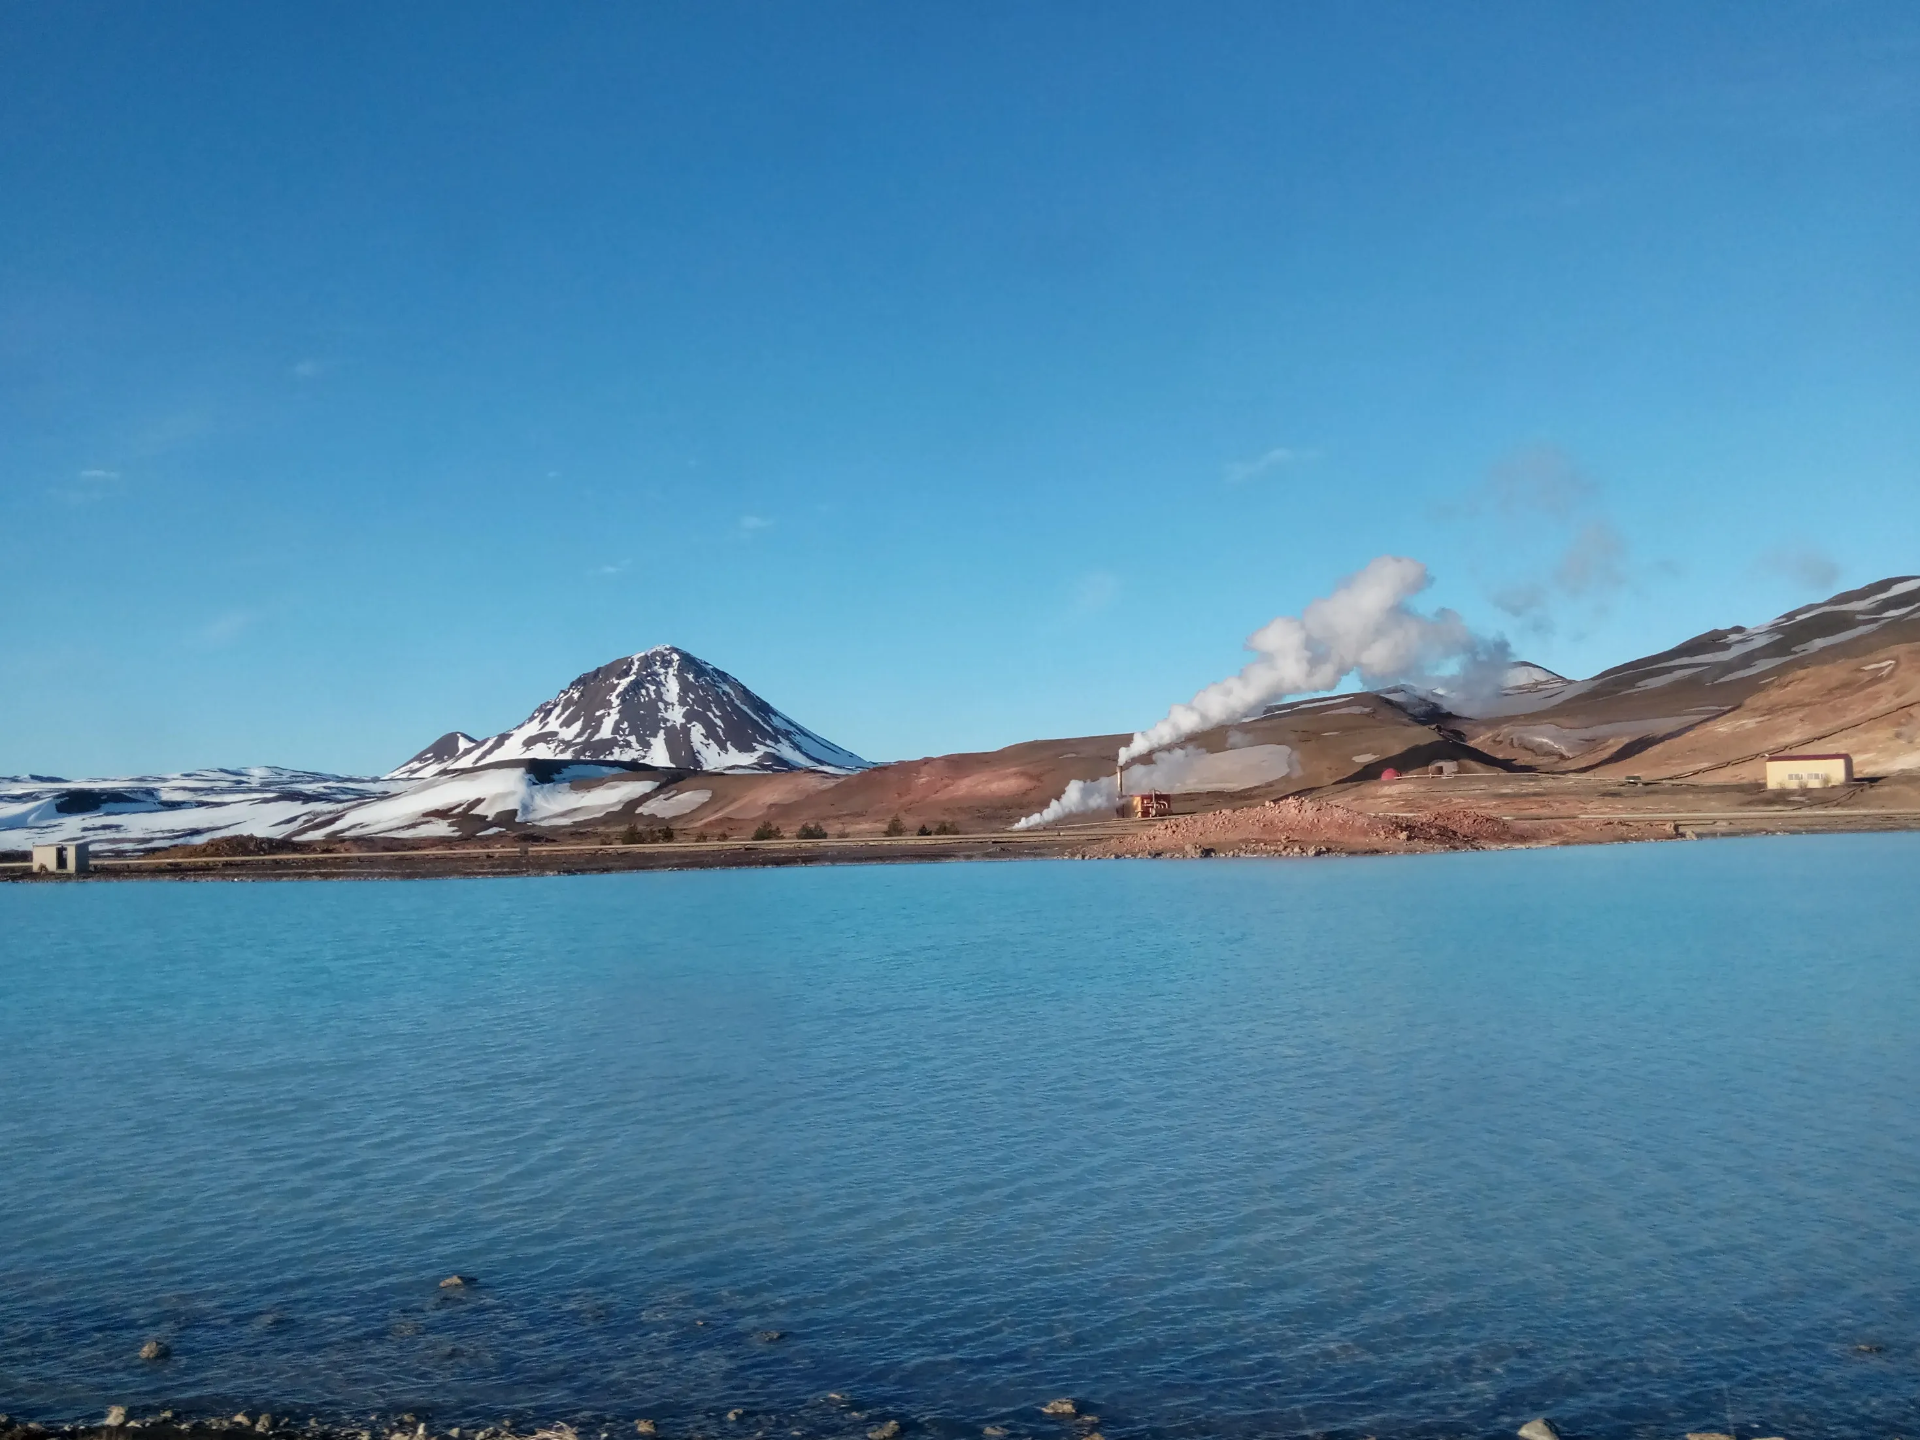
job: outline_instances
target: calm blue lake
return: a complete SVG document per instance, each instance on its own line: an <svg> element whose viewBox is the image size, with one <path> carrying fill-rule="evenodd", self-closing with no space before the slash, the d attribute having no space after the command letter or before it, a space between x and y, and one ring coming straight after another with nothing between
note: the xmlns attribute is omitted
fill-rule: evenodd
<svg viewBox="0 0 1920 1440"><path fill-rule="evenodd" d="M1034 1407L1069 1394L1115 1437L1499 1435L1544 1412L1574 1436L1913 1436L1920 1402L1920 836L1739 841L1347 861L979 864L405 883L89 884L0 887L0 1409L48 1421L95 1416L109 1403L338 1416L414 1410L444 1426L505 1418L661 1424L662 1433L845 1435L897 1416L911 1435L1067 1434ZM167 1363L134 1358L147 1337L171 1342ZM482 1282L462 1294L437 1287L453 1271Z"/></svg>

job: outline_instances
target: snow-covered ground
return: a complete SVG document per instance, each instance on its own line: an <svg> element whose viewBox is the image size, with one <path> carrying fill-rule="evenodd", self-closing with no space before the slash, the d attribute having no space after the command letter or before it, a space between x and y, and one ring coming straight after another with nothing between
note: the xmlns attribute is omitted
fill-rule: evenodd
<svg viewBox="0 0 1920 1440"><path fill-rule="evenodd" d="M297 839L329 839L380 835L413 838L448 838L464 834L461 822L477 820L563 825L601 818L661 787L659 779L638 777L622 766L572 763L555 772L543 783L522 766L498 766L433 778L385 798L371 800L302 830Z"/></svg>
<svg viewBox="0 0 1920 1440"><path fill-rule="evenodd" d="M243 834L279 839L317 818L406 789L406 782L336 776L263 765L238 769L211 769L168 775L74 781L38 776L0 778L0 848L23 849L35 844L87 839L104 851L150 849Z"/></svg>
<svg viewBox="0 0 1920 1440"><path fill-rule="evenodd" d="M370 837L449 838L472 832L474 820L563 825L602 818L660 788L661 781L618 765L574 764L559 767L506 765L420 781L342 777L271 767L79 781L37 776L0 778L0 849L21 850L35 844L88 840L103 852L149 850L237 835L306 840ZM648 813L676 816L700 801L676 797Z"/></svg>

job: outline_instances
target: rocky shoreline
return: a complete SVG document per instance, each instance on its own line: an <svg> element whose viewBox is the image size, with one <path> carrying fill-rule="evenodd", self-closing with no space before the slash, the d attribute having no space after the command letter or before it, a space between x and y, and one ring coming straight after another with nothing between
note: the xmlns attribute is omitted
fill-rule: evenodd
<svg viewBox="0 0 1920 1440"><path fill-rule="evenodd" d="M1010 1419L966 1426L949 1420L918 1420L860 1408L847 1396L833 1392L801 1411L773 1412L738 1408L673 1424L644 1417L628 1421L517 1423L506 1420L491 1425L438 1428L413 1413L371 1415L358 1422L299 1420L265 1411L193 1418L165 1408L147 1417L132 1416L125 1407L112 1406L99 1423L42 1424L0 1415L0 1440L135 1440L236 1440L248 1434L273 1440L625 1440L629 1437L682 1437L686 1440L770 1440L773 1436L806 1437L810 1440L902 1440L915 1435L937 1436L944 1440L977 1435L984 1440L1047 1437L1051 1440L1106 1440L1098 1428L1101 1419L1070 1398L1058 1398L1033 1406L1029 1424ZM1546 1418L1536 1418L1511 1431L1520 1440L1563 1440L1562 1433ZM1675 1431L1674 1440L1737 1440L1733 1434L1718 1431ZM1336 1432L1313 1431L1315 1440Z"/></svg>
<svg viewBox="0 0 1920 1440"><path fill-rule="evenodd" d="M229 1415L191 1415L170 1407L142 1416L116 1404L97 1422L42 1423L0 1414L0 1440L135 1440L237 1440L246 1434L273 1440L624 1440L658 1436L681 1440L763 1440L775 1436L801 1436L816 1440L902 1440L909 1436L1049 1437L1053 1440L1106 1440L1098 1428L1101 1419L1070 1398L1056 1398L1034 1406L1030 1427L1010 1419L965 1425L948 1420L921 1419L861 1405L847 1395L831 1393L794 1411L742 1407L670 1420L650 1418L525 1422L503 1419L493 1424L436 1426L429 1415L377 1412L355 1421L242 1410Z"/></svg>

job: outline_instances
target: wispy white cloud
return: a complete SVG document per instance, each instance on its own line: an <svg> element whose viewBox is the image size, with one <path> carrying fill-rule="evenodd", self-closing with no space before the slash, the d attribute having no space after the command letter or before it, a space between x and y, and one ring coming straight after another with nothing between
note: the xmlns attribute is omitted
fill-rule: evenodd
<svg viewBox="0 0 1920 1440"><path fill-rule="evenodd" d="M1123 598L1124 583L1120 575L1106 569L1093 569L1056 582L1060 587L1045 604L1036 607L1035 622L1045 634L1064 634L1080 630L1096 622L1096 618L1112 610Z"/></svg>
<svg viewBox="0 0 1920 1440"><path fill-rule="evenodd" d="M1546 585L1536 581L1524 581L1502 587L1494 591L1491 597L1495 605L1505 613L1517 619L1527 619L1540 615L1550 603L1551 596Z"/></svg>
<svg viewBox="0 0 1920 1440"><path fill-rule="evenodd" d="M1281 469L1307 462L1317 457L1318 452L1290 447L1275 447L1252 459L1229 462L1224 468L1224 477L1227 484L1240 484Z"/></svg>
<svg viewBox="0 0 1920 1440"><path fill-rule="evenodd" d="M243 610L232 610L224 613L198 628L193 637L198 644L207 648L220 648L234 643L253 625L257 617L251 612Z"/></svg>
<svg viewBox="0 0 1920 1440"><path fill-rule="evenodd" d="M300 380L310 380L318 378L333 368L333 362L315 358L303 358L294 363L290 368L292 376Z"/></svg>
<svg viewBox="0 0 1920 1440"><path fill-rule="evenodd" d="M773 528L775 520L754 514L744 514L738 520L738 530L745 537Z"/></svg>
<svg viewBox="0 0 1920 1440"><path fill-rule="evenodd" d="M70 479L49 487L47 493L54 498L73 505L89 504L111 498L122 492L123 477L120 471L103 468L87 468L79 471Z"/></svg>
<svg viewBox="0 0 1920 1440"><path fill-rule="evenodd" d="M1605 517L1586 521L1573 536L1555 569L1555 581L1569 594L1579 596L1602 594L1619 589L1627 582L1623 570L1627 549L1624 537Z"/></svg>
<svg viewBox="0 0 1920 1440"><path fill-rule="evenodd" d="M1603 487L1566 451L1549 444L1533 444L1509 453L1490 467L1482 484L1434 508L1436 519L1467 523L1497 545L1500 567L1512 577L1490 588L1491 603L1539 637L1551 636L1561 615L1571 603L1596 616L1605 613L1611 598L1653 567L1633 564L1627 540L1605 511ZM1531 552L1535 561L1515 576L1511 568Z"/></svg>
<svg viewBox="0 0 1920 1440"><path fill-rule="evenodd" d="M1091 616L1109 608L1120 598L1122 583L1118 576L1108 571L1097 570L1084 573L1074 582L1070 613L1077 617Z"/></svg>
<svg viewBox="0 0 1920 1440"><path fill-rule="evenodd" d="M603 576L609 576L624 573L630 569L632 563L630 559L624 559L615 563L602 564L594 569L592 573Z"/></svg>
<svg viewBox="0 0 1920 1440"><path fill-rule="evenodd" d="M166 454L194 444L213 433L216 427L212 415L202 409L181 409L158 417L143 427L133 438L129 451L132 455L144 457Z"/></svg>
<svg viewBox="0 0 1920 1440"><path fill-rule="evenodd" d="M1596 499L1600 486L1563 450L1553 445L1535 444L1516 451L1492 465L1483 491L1486 498L1509 516L1537 514L1559 522L1569 521L1580 508Z"/></svg>

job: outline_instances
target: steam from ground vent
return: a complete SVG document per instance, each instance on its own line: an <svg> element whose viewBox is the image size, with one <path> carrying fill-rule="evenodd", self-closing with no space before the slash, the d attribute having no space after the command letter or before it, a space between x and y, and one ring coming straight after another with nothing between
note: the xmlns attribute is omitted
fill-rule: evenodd
<svg viewBox="0 0 1920 1440"><path fill-rule="evenodd" d="M1155 754L1150 762L1126 766L1123 774L1128 793L1214 788L1208 783L1211 757L1208 751L1196 746L1169 749ZM1107 775L1096 779L1070 781L1062 795L1043 810L1016 822L1015 829L1040 826L1073 814L1115 809L1121 793L1115 776ZM1270 745L1261 747L1262 772L1267 776L1301 773L1298 758L1290 746ZM1230 735L1228 748L1249 748L1245 743L1237 747Z"/></svg>
<svg viewBox="0 0 1920 1440"><path fill-rule="evenodd" d="M1269 705L1292 696L1332 690L1351 675L1372 688L1405 682L1429 687L1443 680L1453 700L1497 692L1510 657L1505 641L1476 637L1457 613L1444 608L1426 616L1411 608L1407 602L1432 583L1425 565L1408 557L1380 556L1341 583L1331 595L1311 601L1300 617L1278 616L1246 640L1255 657L1236 674L1209 685L1149 729L1140 732L1118 753L1121 765L1155 751L1153 764L1126 772L1128 790L1155 788L1146 771L1203 752L1165 749L1201 731L1245 719ZM1119 787L1112 776L1072 783L1045 809L1018 822L1015 828L1026 828L1118 805Z"/></svg>

